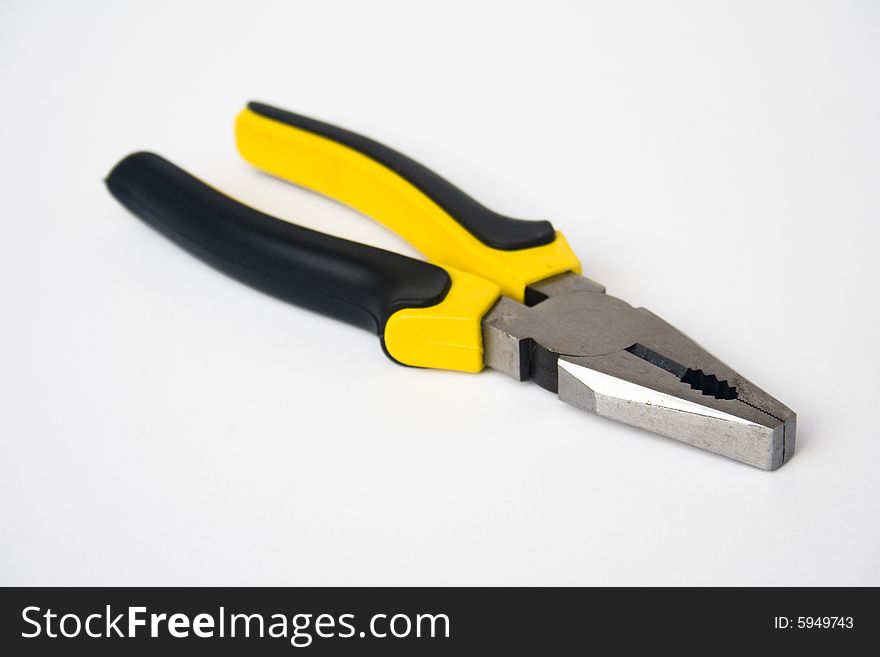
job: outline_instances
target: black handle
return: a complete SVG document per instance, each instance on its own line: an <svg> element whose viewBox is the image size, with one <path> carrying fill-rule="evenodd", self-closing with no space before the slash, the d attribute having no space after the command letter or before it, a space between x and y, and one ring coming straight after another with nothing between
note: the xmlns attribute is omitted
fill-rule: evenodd
<svg viewBox="0 0 880 657"><path fill-rule="evenodd" d="M375 331L382 336L387 318L399 309L433 306L443 300L451 284L450 276L442 268L398 254L328 235L277 219L246 206L222 194L158 155L140 152L128 156L117 164L105 180L111 194L133 213L190 252L225 273L256 288L293 303Z"/></svg>
<svg viewBox="0 0 880 657"><path fill-rule="evenodd" d="M501 250L519 250L552 243L555 239L555 231L552 224L544 219L535 221L510 218L490 210L429 169L404 155L380 143L366 137L320 121L257 102L250 102L247 107L253 112L282 123L320 135L356 150L394 171L421 191L444 210L474 237L487 246Z"/></svg>

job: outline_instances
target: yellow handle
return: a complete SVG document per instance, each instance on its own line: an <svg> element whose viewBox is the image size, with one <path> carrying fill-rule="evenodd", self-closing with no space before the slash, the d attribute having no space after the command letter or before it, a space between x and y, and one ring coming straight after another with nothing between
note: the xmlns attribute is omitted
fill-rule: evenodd
<svg viewBox="0 0 880 657"><path fill-rule="evenodd" d="M399 309L389 317L384 330L384 345L387 353L395 360L406 365L471 372L480 372L484 366L481 320L500 297L500 289L496 284L479 277L447 267L446 270L451 279L451 286L445 298L435 306Z"/></svg>
<svg viewBox="0 0 880 657"><path fill-rule="evenodd" d="M246 108L237 116L235 132L238 149L245 160L266 172L340 201L377 220L408 241L434 263L468 272L496 283L505 295L522 302L526 286L552 276L572 271L580 273L580 264L561 233L556 232L554 240L546 244L515 250L495 249L478 240L426 194L393 170L355 149L332 139L264 115Z"/></svg>

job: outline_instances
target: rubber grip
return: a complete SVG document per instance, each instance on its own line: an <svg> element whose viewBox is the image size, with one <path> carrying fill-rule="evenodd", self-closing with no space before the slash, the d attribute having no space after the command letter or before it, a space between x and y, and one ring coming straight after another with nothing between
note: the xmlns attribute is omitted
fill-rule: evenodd
<svg viewBox="0 0 880 657"><path fill-rule="evenodd" d="M349 147L371 158L392 170L409 182L436 203L473 236L485 245L501 250L517 250L549 244L555 240L555 231L551 222L544 220L525 220L508 217L492 211L434 172L403 154L367 137L324 122L261 103L250 102L247 108L258 114L274 120L327 138Z"/></svg>
<svg viewBox="0 0 880 657"><path fill-rule="evenodd" d="M229 198L156 154L140 152L128 156L118 163L105 180L111 194L134 214L185 249L226 274L281 299L374 331L384 340L384 328L389 317L399 309L432 307L444 299L452 284L449 274L442 268L398 254L321 233L269 216Z"/></svg>
<svg viewBox="0 0 880 657"><path fill-rule="evenodd" d="M547 222L520 222L513 220L488 220L481 206L432 172L395 151L367 138L319 121L257 103L250 103L236 118L235 133L238 150L245 160L263 171L334 199L378 221L402 237L434 263L466 272L498 284L506 296L522 302L527 286L544 279L569 272L580 272L580 264L564 237ZM509 247L550 240L541 245L505 250L488 245L475 236L473 229L487 239L488 234L479 227L503 225L511 228L507 236L519 235L493 243ZM491 234L500 237L501 233L490 229Z"/></svg>

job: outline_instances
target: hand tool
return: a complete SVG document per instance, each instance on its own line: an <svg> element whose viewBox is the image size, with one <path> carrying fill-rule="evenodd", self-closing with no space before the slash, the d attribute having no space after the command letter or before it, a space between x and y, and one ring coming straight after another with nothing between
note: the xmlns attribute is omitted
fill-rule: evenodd
<svg viewBox="0 0 880 657"><path fill-rule="evenodd" d="M491 211L424 166L371 139L325 123L259 103L251 103L237 116L235 132L240 155L260 170L338 200L381 222L415 246L431 263L320 233L258 212L224 195L153 153L134 153L117 164L106 180L110 192L133 213L217 269L277 297L376 331L386 354L396 362L412 366L478 372L486 365L521 381L531 380L573 406L768 470L779 468L794 453L797 415L657 316L605 293L605 287L581 275L581 265L564 238L549 222L513 219Z"/></svg>

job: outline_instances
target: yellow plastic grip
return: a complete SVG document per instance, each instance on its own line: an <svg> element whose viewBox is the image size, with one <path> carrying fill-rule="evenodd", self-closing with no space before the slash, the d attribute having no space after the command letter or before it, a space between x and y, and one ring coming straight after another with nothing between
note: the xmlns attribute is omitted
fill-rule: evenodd
<svg viewBox="0 0 880 657"><path fill-rule="evenodd" d="M432 262L476 275L496 283L505 295L522 302L526 286L549 277L571 271L580 272L580 263L559 231L554 241L545 245L510 251L492 248L482 243L461 226L444 210L416 187L389 168L354 149L333 140L261 115L247 108L238 115L235 128L238 150L245 160L264 171L342 202L375 219L409 242Z"/></svg>
<svg viewBox="0 0 880 657"><path fill-rule="evenodd" d="M414 366L472 372L479 372L484 368L481 320L501 295L499 286L482 278L446 267L453 282L446 296L438 305L422 308L407 308L393 313L386 322L384 333L384 344L389 355L400 363Z"/></svg>

